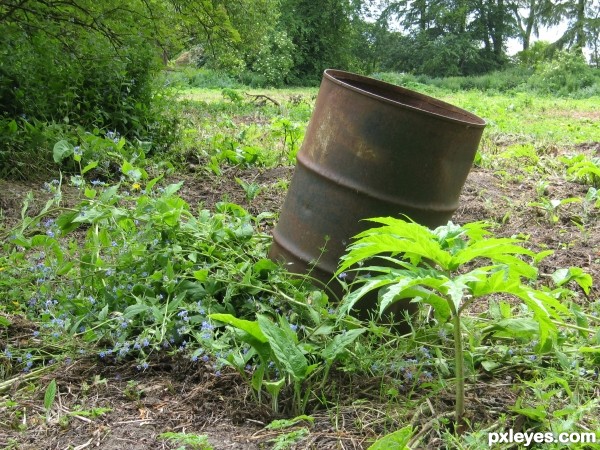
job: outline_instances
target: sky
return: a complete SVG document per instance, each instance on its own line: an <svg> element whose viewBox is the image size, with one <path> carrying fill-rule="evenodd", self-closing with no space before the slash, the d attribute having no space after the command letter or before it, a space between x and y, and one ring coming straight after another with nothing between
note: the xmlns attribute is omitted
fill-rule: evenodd
<svg viewBox="0 0 600 450"><path fill-rule="evenodd" d="M540 40L551 42L553 42L560 38L566 29L568 24L564 23L556 26L544 29L540 29L540 33L539 37L532 36L531 43ZM522 44L518 39L510 38L507 44L507 52L509 55L513 55L522 50Z"/></svg>

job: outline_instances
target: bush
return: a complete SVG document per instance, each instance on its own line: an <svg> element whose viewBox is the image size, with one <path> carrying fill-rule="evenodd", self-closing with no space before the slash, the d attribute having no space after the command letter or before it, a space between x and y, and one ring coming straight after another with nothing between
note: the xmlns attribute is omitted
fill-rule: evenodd
<svg viewBox="0 0 600 450"><path fill-rule="evenodd" d="M293 66L293 60L292 56L294 49L294 45L285 32L274 31L271 35L264 37L262 47L257 56L252 66L254 72L264 77L266 85L279 87L283 85Z"/></svg>
<svg viewBox="0 0 600 450"><path fill-rule="evenodd" d="M566 95L571 95L577 92L591 87L598 82L593 69L589 66L582 55L576 53L562 52L558 52L557 56L553 59L543 61L536 66L535 71L529 80L529 86L534 90L543 94Z"/></svg>
<svg viewBox="0 0 600 450"><path fill-rule="evenodd" d="M97 8L105 8L106 29L87 24L95 12L91 9L85 13L69 4L64 10L53 5L28 13L17 8L14 13L0 20L0 118L10 122L16 119L17 131L6 134L1 139L11 141L0 159L25 161L29 156L42 153L41 160L51 159L51 147L43 142L56 140L54 135L39 140L38 133L51 126L68 127L73 126L115 132L132 140L151 142L154 151L168 147L176 138L177 119L164 108L170 104L164 93L157 93L155 76L162 66L153 42L144 35L144 27L133 9L114 9L120 13L113 13L109 4L100 4Z"/></svg>

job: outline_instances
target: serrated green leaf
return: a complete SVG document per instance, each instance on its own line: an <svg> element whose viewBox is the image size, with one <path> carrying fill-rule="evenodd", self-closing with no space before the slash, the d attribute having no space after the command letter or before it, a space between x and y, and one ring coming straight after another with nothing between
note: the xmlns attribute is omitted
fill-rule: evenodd
<svg viewBox="0 0 600 450"><path fill-rule="evenodd" d="M393 278L385 277L374 277L370 279L357 289L345 296L340 305L338 315L340 318L346 315L348 315L354 306L359 300L370 292L395 282Z"/></svg>
<svg viewBox="0 0 600 450"><path fill-rule="evenodd" d="M512 319L503 319L495 322L491 325L485 328L483 332L493 332L495 336L502 337L508 337L526 339L531 339L539 333L539 324L536 320L528 318L516 318Z"/></svg>

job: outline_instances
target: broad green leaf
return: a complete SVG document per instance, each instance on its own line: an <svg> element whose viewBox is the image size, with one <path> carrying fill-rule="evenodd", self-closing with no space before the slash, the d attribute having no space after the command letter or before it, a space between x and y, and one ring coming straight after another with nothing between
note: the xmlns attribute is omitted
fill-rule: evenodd
<svg viewBox="0 0 600 450"><path fill-rule="evenodd" d="M267 337L261 330L259 326L258 322L239 319L234 316L230 314L209 314L208 318L227 324L244 331L262 343L267 343L268 341Z"/></svg>
<svg viewBox="0 0 600 450"><path fill-rule="evenodd" d="M504 365L496 361L486 360L485 360L481 362L482 367L488 372L492 372L499 367L503 366Z"/></svg>
<svg viewBox="0 0 600 450"><path fill-rule="evenodd" d="M562 286L570 281L575 281L583 290L588 295L590 290L593 284L593 280L591 276L578 267L571 267L567 269L565 268L556 270L552 275L552 279L558 286Z"/></svg>
<svg viewBox="0 0 600 450"><path fill-rule="evenodd" d="M98 166L98 161L93 161L89 163L82 169L81 173L82 175L95 168Z"/></svg>
<svg viewBox="0 0 600 450"><path fill-rule="evenodd" d="M262 384L270 395L273 397L277 397L282 388L285 386L285 382L286 378L284 377L277 381L263 381Z"/></svg>
<svg viewBox="0 0 600 450"><path fill-rule="evenodd" d="M206 281L210 272L208 269L200 269L202 270L194 271L193 274L194 278L199 281L202 282Z"/></svg>
<svg viewBox="0 0 600 450"><path fill-rule="evenodd" d="M100 312L98 316L98 320L101 321L105 320L107 318L108 314L108 304L106 304Z"/></svg>
<svg viewBox="0 0 600 450"><path fill-rule="evenodd" d="M306 358L298 348L295 342L289 338L287 334L276 325L267 317L263 315L258 315L258 323L261 330L268 339L274 355L289 375L290 375L297 381L302 381L306 376L308 366Z"/></svg>
<svg viewBox="0 0 600 450"><path fill-rule="evenodd" d="M57 269L57 275L60 276L66 275L74 266L74 263L72 262L67 262L63 264Z"/></svg>
<svg viewBox="0 0 600 450"><path fill-rule="evenodd" d="M135 304L130 306L125 309L123 313L123 317L128 318L132 318L147 311L151 309L151 306L141 303L139 304Z"/></svg>
<svg viewBox="0 0 600 450"><path fill-rule="evenodd" d="M264 379L264 373L266 368L267 362L262 360L261 363L257 365L252 375L251 384L252 388L259 393L260 393Z"/></svg>
<svg viewBox="0 0 600 450"><path fill-rule="evenodd" d="M96 197L97 192L95 189L85 188L84 194L86 198L93 199Z"/></svg>
<svg viewBox="0 0 600 450"><path fill-rule="evenodd" d="M6 327L10 326L12 322L10 320L3 316L0 316L0 326L5 327Z"/></svg>
<svg viewBox="0 0 600 450"><path fill-rule="evenodd" d="M405 289L402 293L403 298L411 298L413 302L429 304L434 308L435 317L442 322L449 320L452 316L452 312L446 299L428 290L421 286L417 286L413 288Z"/></svg>
<svg viewBox="0 0 600 450"><path fill-rule="evenodd" d="M252 270L256 274L260 277L264 277L269 272L277 269L278 265L270 259L263 258L258 261L253 265Z"/></svg>
<svg viewBox="0 0 600 450"><path fill-rule="evenodd" d="M406 427L391 433L379 439L370 446L367 450L410 450L408 444L411 438L412 434L412 426L406 426Z"/></svg>
<svg viewBox="0 0 600 450"><path fill-rule="evenodd" d="M56 163L61 163L64 159L68 157L74 153L74 146L65 140L60 140L54 145L53 150L53 158Z"/></svg>
<svg viewBox="0 0 600 450"><path fill-rule="evenodd" d="M53 379L46 388L44 398L44 408L49 411L52 407L56 396L57 390L57 386L56 381L57 380Z"/></svg>
<svg viewBox="0 0 600 450"><path fill-rule="evenodd" d="M349 330L344 333L336 335L331 342L328 343L325 348L321 351L321 355L324 359L330 363L332 363L346 348L349 345L359 336L367 330L359 327L358 329Z"/></svg>
<svg viewBox="0 0 600 450"><path fill-rule="evenodd" d="M541 422L545 420L547 416L547 413L544 405L539 405L535 408L528 408L510 407L509 409L517 413L527 417L538 422Z"/></svg>
<svg viewBox="0 0 600 450"><path fill-rule="evenodd" d="M101 202L105 203L109 203L110 200L115 200L117 192L120 186L119 184L110 187L104 190L98 199Z"/></svg>
<svg viewBox="0 0 600 450"><path fill-rule="evenodd" d="M168 197L173 195L178 191L180 190L183 184L183 181L180 182L175 184L171 184L167 186L164 190L163 195Z"/></svg>
<svg viewBox="0 0 600 450"><path fill-rule="evenodd" d="M578 352L583 353L600 353L600 347L590 347L584 346L586 347L580 347L578 348Z"/></svg>
<svg viewBox="0 0 600 450"><path fill-rule="evenodd" d="M165 175L161 175L158 177L154 178L147 183L145 188L146 192L148 192L149 193L157 182L161 180L164 176Z"/></svg>

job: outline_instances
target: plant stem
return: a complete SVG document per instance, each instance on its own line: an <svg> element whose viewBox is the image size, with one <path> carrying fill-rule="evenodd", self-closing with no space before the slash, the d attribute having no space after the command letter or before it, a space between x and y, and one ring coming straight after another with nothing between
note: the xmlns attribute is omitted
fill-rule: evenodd
<svg viewBox="0 0 600 450"><path fill-rule="evenodd" d="M464 385L464 362L460 315L456 312L453 317L454 329L455 359L456 396L456 403L455 407L456 415L456 431L460 436L464 430L463 415L464 417L464 400L465 396Z"/></svg>

